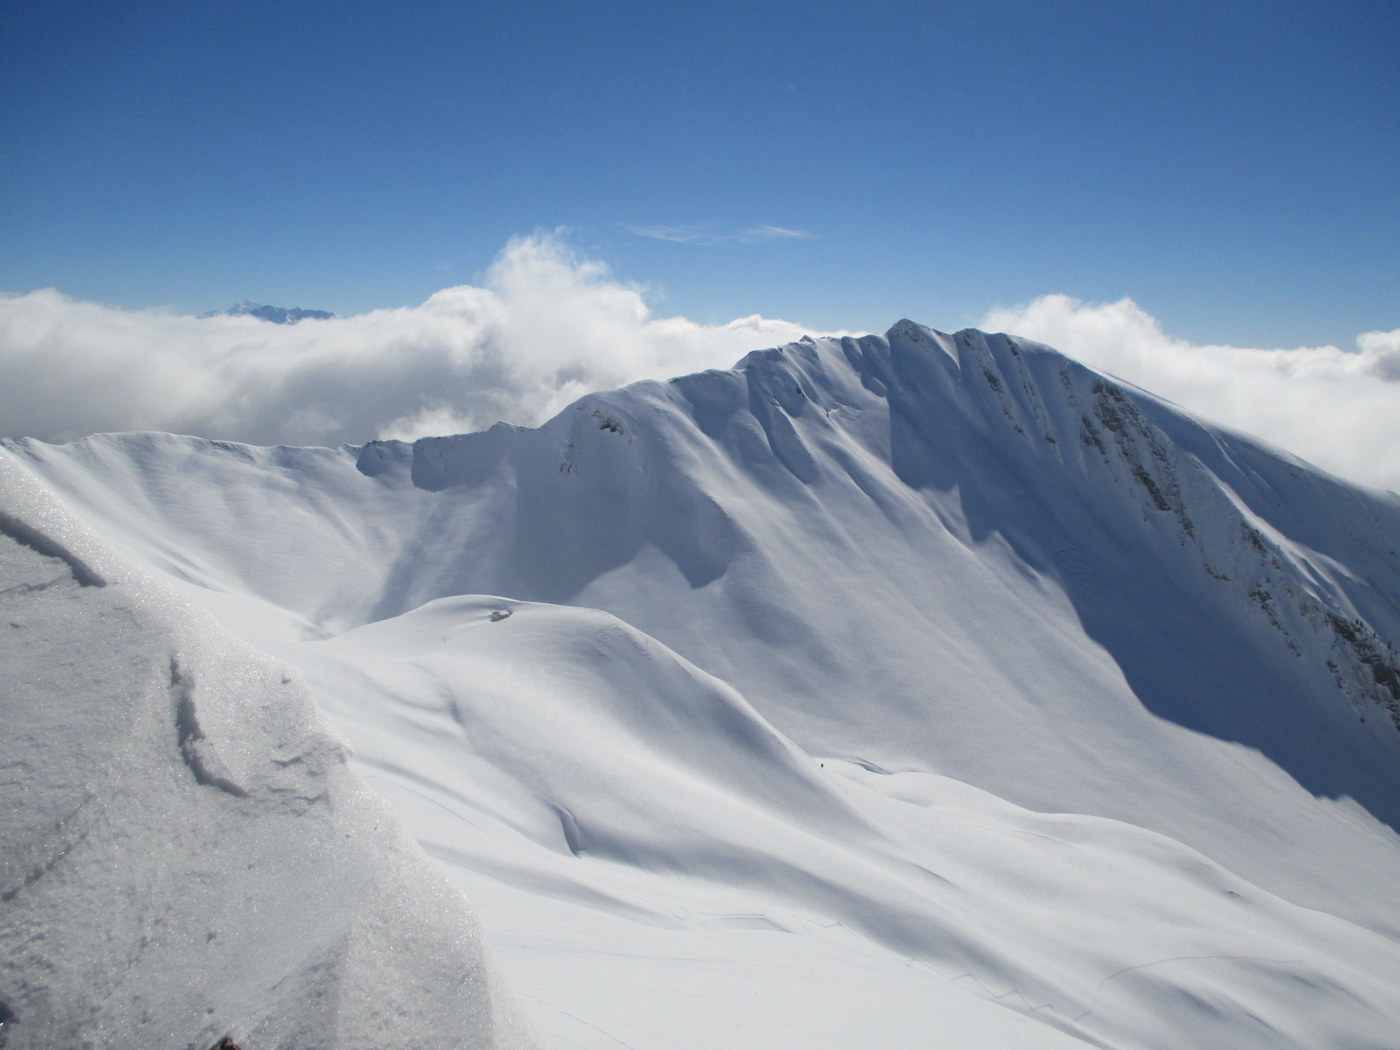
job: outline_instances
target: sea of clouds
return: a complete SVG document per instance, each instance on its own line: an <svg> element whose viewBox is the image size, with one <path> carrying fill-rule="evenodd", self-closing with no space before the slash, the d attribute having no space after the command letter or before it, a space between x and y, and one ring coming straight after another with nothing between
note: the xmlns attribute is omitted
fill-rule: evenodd
<svg viewBox="0 0 1400 1050"><path fill-rule="evenodd" d="M1254 434L1343 477L1400 493L1400 329L1359 334L1354 351L1328 346L1287 349L1269 349L1193 344L1166 334L1157 320L1128 298L1110 303L1086 303L1064 295L1045 295L1023 306L989 312L978 325L985 330L1011 332L1051 345L1091 367L1129 381L1210 420Z"/></svg>
<svg viewBox="0 0 1400 1050"><path fill-rule="evenodd" d="M416 307L381 310L351 317L280 326L249 317L195 317L154 310L127 310L71 299L52 289L0 297L0 434L63 441L102 431L159 430L264 444L331 444L471 431L501 420L536 425L588 391L730 365L751 350L785 343L811 331L800 324L755 315L720 325L653 316L640 289L613 279L604 263L578 256L555 235L539 234L510 241L489 269L483 286L447 287ZM1049 294L1019 307L991 311L978 326L1039 340L1216 421L1259 435L1340 475L1400 492L1400 331L1362 333L1354 351L1331 347L1264 349L1195 345L1172 337L1130 299L1100 305Z"/></svg>
<svg viewBox="0 0 1400 1050"><path fill-rule="evenodd" d="M360 443L376 437L410 438L475 430L502 419L523 424L540 423L584 393L647 378L667 378L712 367L728 367L750 350L786 343L807 332L798 324L754 316L708 326L679 317L653 318L639 289L613 280L604 264L577 256L555 235L537 235L511 240L488 269L485 285L444 288L416 307L380 310L345 318L279 325L244 316L193 317L153 310L130 311L72 299L51 289L0 298L0 434L61 441L103 431L160 430L268 445Z"/></svg>

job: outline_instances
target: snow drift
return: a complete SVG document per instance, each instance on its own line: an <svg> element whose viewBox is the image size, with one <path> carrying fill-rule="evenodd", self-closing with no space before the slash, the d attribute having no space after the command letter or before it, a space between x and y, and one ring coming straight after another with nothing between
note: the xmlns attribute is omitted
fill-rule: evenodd
<svg viewBox="0 0 1400 1050"><path fill-rule="evenodd" d="M1400 1025L1400 999L1386 975L1400 971L1400 657L1400 497L1354 487L1024 340L969 331L949 336L903 321L881 337L808 340L749 355L735 368L587 396L538 429L499 425L481 433L330 449L265 448L165 435L105 435L62 446L15 440L4 451L112 542L242 636L301 670L317 703L354 743L357 765L454 881L470 889L536 1022L581 1046L838 1046L877 1033L881 1045L1090 1046L1384 1046Z"/></svg>
<svg viewBox="0 0 1400 1050"><path fill-rule="evenodd" d="M471 914L385 807L345 768L347 749L323 723L296 672L249 650L200 613L108 551L9 461L0 464L0 664L4 669L4 741L0 748L0 917L0 1042L12 1047L209 1048L226 1038L248 1047L524 1047L529 1045L496 985Z"/></svg>

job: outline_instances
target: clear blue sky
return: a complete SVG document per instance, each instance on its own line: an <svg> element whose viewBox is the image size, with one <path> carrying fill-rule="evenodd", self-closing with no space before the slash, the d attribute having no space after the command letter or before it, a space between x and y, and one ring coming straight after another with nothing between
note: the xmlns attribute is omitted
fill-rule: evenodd
<svg viewBox="0 0 1400 1050"><path fill-rule="evenodd" d="M1129 295L1186 339L1266 346L1349 342L1359 330L1400 327L1400 3L1371 2L1112 2L792 3L300 2L6 2L0 41L0 289L18 293L49 285L80 299L199 312L246 297L344 312L417 303L440 287L475 281L511 235L565 226L575 246L608 262L619 277L655 287L654 310L714 322L757 311L822 327L881 328L904 315L947 329L973 322L987 309L1055 291L1097 301ZM763 226L807 233L806 237L740 234ZM665 229L688 242L643 235Z"/></svg>

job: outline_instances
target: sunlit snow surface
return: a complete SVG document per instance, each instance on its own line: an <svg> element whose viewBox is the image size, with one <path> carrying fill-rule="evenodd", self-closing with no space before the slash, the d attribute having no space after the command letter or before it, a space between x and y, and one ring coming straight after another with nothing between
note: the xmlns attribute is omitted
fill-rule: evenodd
<svg viewBox="0 0 1400 1050"><path fill-rule="evenodd" d="M31 474L135 562L296 672L357 754L351 763L474 903L500 966L534 1024L561 1047L1392 1047L1400 1020L1400 736L1396 731L1400 499L1344 485L1278 452L1206 425L1031 343L899 324L886 337L808 342L749 356L740 368L588 397L544 427L342 449L267 449L158 435L107 435L64 446L8 442L8 471ZM279 887L257 862L247 895ZM167 762L181 760L177 730L165 725ZM203 640L202 613L180 629ZM135 635L96 647L141 647Z"/></svg>
<svg viewBox="0 0 1400 1050"><path fill-rule="evenodd" d="M9 460L0 463L0 653L4 668L0 795L0 1045L19 1047L212 1047L230 1037L243 1047L529 1047L494 979L469 908L403 833L392 813L347 770L345 745L322 721L295 671L251 650L168 588L125 565Z"/></svg>

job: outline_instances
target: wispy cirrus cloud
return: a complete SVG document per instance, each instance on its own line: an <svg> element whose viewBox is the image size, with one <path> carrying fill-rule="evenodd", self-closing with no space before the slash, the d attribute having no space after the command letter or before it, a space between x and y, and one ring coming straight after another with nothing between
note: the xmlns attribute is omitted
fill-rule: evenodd
<svg viewBox="0 0 1400 1050"><path fill-rule="evenodd" d="M817 236L808 231L767 224L762 224L735 231L716 230L711 224L694 224L690 225L629 225L624 228L635 235L675 243L705 245L738 244L753 244L767 241L813 239Z"/></svg>

